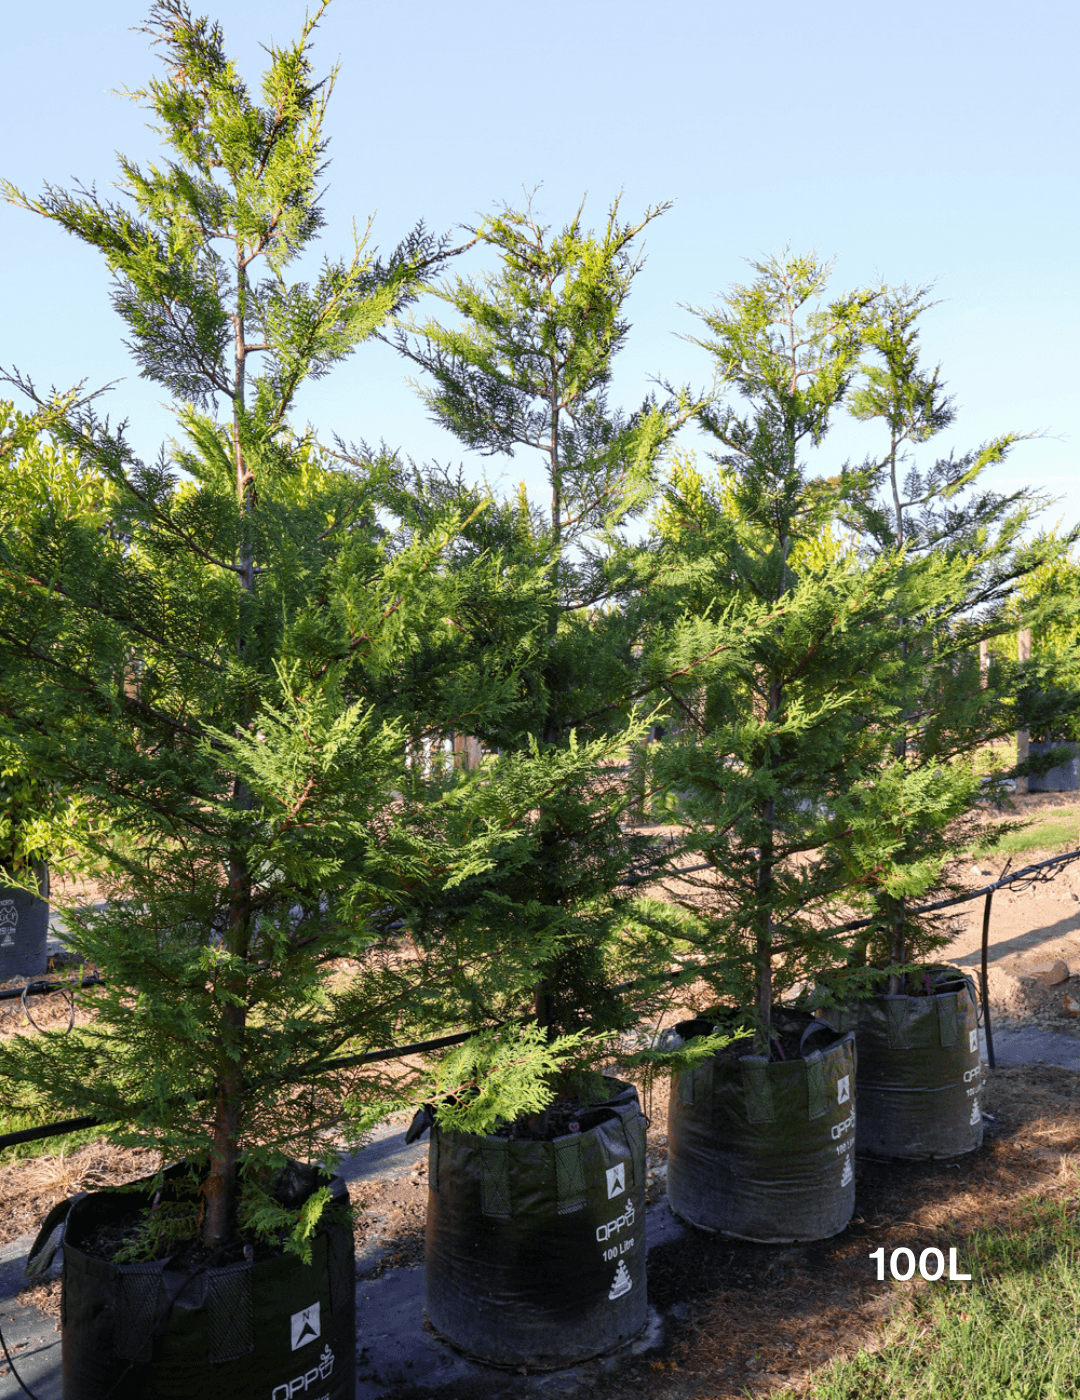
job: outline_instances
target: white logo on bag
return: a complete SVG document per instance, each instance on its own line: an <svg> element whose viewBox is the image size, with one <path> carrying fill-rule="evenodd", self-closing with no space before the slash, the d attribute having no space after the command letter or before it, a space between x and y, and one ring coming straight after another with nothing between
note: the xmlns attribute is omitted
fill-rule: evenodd
<svg viewBox="0 0 1080 1400"><path fill-rule="evenodd" d="M841 1186L846 1186L853 1180L853 1172L850 1153L845 1157L843 1170L840 1183Z"/></svg>
<svg viewBox="0 0 1080 1400"><path fill-rule="evenodd" d="M633 1283L624 1261L620 1261L608 1297L612 1302L632 1290Z"/></svg>
<svg viewBox="0 0 1080 1400"><path fill-rule="evenodd" d="M18 926L18 912L12 900L0 901L0 930L4 936L0 940L0 946L15 946L11 934Z"/></svg>
<svg viewBox="0 0 1080 1400"><path fill-rule="evenodd" d="M837 1140L842 1137L847 1130L855 1124L855 1115L853 1111L847 1119L838 1124L833 1125L830 1130L832 1139Z"/></svg>
<svg viewBox="0 0 1080 1400"><path fill-rule="evenodd" d="M981 1111L977 1097L973 1102L970 1123L971 1126L978 1126L981 1121Z"/></svg>
<svg viewBox="0 0 1080 1400"><path fill-rule="evenodd" d="M596 1238L599 1243L606 1243L611 1235L617 1233L626 1227L634 1225L635 1215L633 1201L628 1201L625 1213L601 1226L596 1229Z"/></svg>
<svg viewBox="0 0 1080 1400"><path fill-rule="evenodd" d="M969 1031L969 1049L970 1053L975 1053L978 1049L978 1034L977 1030Z"/></svg>
<svg viewBox="0 0 1080 1400"><path fill-rule="evenodd" d="M616 1196L625 1192L625 1163L621 1163L606 1170L608 1200Z"/></svg>
<svg viewBox="0 0 1080 1400"><path fill-rule="evenodd" d="M850 1087L849 1076L843 1076L838 1080L837 1087L837 1100L838 1104L842 1104L850 1100Z"/></svg>
<svg viewBox="0 0 1080 1400"><path fill-rule="evenodd" d="M272 1400L292 1400L296 1396L305 1392L312 1385L321 1379L325 1380L332 1374L335 1356L328 1345L324 1345L318 1364L305 1373L293 1378L290 1382L278 1385L273 1389ZM325 1395L318 1400L328 1400Z"/></svg>
<svg viewBox="0 0 1080 1400"><path fill-rule="evenodd" d="M312 1341L318 1339L321 1334L320 1309L320 1303L318 1302L291 1316L291 1349L294 1351Z"/></svg>

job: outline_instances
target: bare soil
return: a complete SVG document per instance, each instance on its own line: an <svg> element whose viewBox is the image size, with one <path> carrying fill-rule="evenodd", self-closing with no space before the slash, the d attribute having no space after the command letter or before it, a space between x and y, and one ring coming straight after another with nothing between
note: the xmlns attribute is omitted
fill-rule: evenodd
<svg viewBox="0 0 1080 1400"><path fill-rule="evenodd" d="M1080 860L1051 869L1026 888L1007 888L993 893L988 944L988 985L993 1022L1005 1029L1031 1025L1080 1037ZM977 899L960 907L952 920L956 935L938 958L957 965L977 976L981 961L982 924L985 900ZM1057 851L1035 849L1013 856L1010 863L1002 856L972 858L960 864L953 874L963 884L974 890L1003 876L1007 863L1012 872L1054 855ZM1053 808L1065 809L1080 818L1080 807L1070 794L1031 794L1014 798L1018 816L1039 815ZM1065 963L1069 979L1048 984L1046 978L1059 961Z"/></svg>

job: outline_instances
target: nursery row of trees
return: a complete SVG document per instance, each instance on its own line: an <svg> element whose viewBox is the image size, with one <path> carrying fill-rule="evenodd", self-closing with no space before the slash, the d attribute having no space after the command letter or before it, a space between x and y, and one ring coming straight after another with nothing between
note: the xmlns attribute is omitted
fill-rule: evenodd
<svg viewBox="0 0 1080 1400"><path fill-rule="evenodd" d="M1019 727L1060 733L1079 702L1037 659L1023 671L1000 655L980 685L977 644L1017 625L1072 627L1080 599L1066 562L1076 534L1033 535L1037 493L996 494L983 480L1022 440L1008 432L961 455L934 456L955 409L918 343L927 289L873 286L837 293L817 256L778 255L699 318L705 392L667 385L626 411L608 397L643 230L666 206L627 220L617 203L594 232L580 209L557 232L532 209L499 208L455 247L417 227L386 257L359 243L308 281L288 278L322 227L323 120L335 75L317 82L306 51L322 5L293 45L272 48L258 103L227 60L220 28L168 0L151 11L165 72L136 95L154 111L169 154L159 166L122 160L121 202L50 188L38 199L4 184L4 195L102 252L139 371L173 397L178 437L146 462L90 393L44 393L15 375L29 403L0 417L0 710L6 780L19 781L34 820L0 828L15 867L41 847L94 873L110 897L105 909L65 910L73 948L106 972L90 1024L65 1037L22 1037L0 1050L0 1102L7 1111L97 1113L120 1143L149 1143L206 1165L204 1242L283 1225L264 1183L283 1153L306 1157L425 1096L448 1124L480 1131L569 1095L671 994L673 968L743 1012L766 1056L775 1001L823 973L899 978L936 932L910 906L941 883L963 817L1002 788L979 767L983 746ZM549 487L542 501L341 441L294 418L298 392L377 335L417 366L426 409L473 453L537 457ZM478 1036L431 1067L425 1081L327 1063L456 1025ZM877 426L880 452L857 465L829 458L829 432L845 413ZM431 740L452 731L480 738L488 755L473 771L422 760ZM626 815L641 800L679 836L661 851ZM699 867L650 898L631 877ZM713 446L699 462L677 436L696 421ZM311 1231L319 1198L290 1229ZM837 931L861 913L869 929Z"/></svg>

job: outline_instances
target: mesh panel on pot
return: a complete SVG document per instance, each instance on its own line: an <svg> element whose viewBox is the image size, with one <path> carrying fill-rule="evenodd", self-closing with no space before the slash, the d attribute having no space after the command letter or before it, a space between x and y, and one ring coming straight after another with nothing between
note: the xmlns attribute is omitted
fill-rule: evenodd
<svg viewBox="0 0 1080 1400"><path fill-rule="evenodd" d="M771 1086L768 1074L768 1062L762 1057L743 1056L741 1060L743 1085L746 1101L747 1116L751 1123L763 1123L775 1121L775 1114Z"/></svg>
<svg viewBox="0 0 1080 1400"><path fill-rule="evenodd" d="M828 1107L825 1070L820 1051L816 1051L805 1059L806 1066L808 1097L808 1118L812 1120L823 1116Z"/></svg>
<svg viewBox="0 0 1080 1400"><path fill-rule="evenodd" d="M119 1266L115 1282L114 1347L119 1358L130 1361L150 1361L152 1352L153 1332L158 1315L161 1296L161 1276L164 1266L163 1262Z"/></svg>
<svg viewBox="0 0 1080 1400"><path fill-rule="evenodd" d="M251 1263L244 1262L217 1268L209 1275L208 1299L209 1360L214 1363L234 1360L254 1352L254 1323L251 1284Z"/></svg>
<svg viewBox="0 0 1080 1400"><path fill-rule="evenodd" d="M504 1139L487 1138L482 1144L482 1213L495 1218L510 1218L511 1211L509 1175L509 1142Z"/></svg>
<svg viewBox="0 0 1080 1400"><path fill-rule="evenodd" d="M557 1203L557 1211L561 1215L575 1212L584 1208L586 1200L585 1185L582 1162L581 1135L571 1135L552 1141L555 1154Z"/></svg>
<svg viewBox="0 0 1080 1400"><path fill-rule="evenodd" d="M332 1310L335 1314L354 1306L355 1281L354 1246L351 1232L337 1231L327 1236L327 1265Z"/></svg>
<svg viewBox="0 0 1080 1400"><path fill-rule="evenodd" d="M890 1049L911 1049L910 1033L909 999L902 997L883 998L887 1023L888 1044Z"/></svg>
<svg viewBox="0 0 1080 1400"><path fill-rule="evenodd" d="M958 1009L956 1000L949 996L938 996L934 998L937 1009L940 1043L943 1048L951 1047L956 1044L959 1032L957 1014Z"/></svg>

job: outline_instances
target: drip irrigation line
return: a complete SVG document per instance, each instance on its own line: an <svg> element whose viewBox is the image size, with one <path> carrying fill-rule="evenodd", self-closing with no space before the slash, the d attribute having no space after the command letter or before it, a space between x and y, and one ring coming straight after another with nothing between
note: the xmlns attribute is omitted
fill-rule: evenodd
<svg viewBox="0 0 1080 1400"><path fill-rule="evenodd" d="M29 982L25 986L0 990L0 1001L12 999L23 999L27 996L48 995L58 992L68 992L77 988L86 988L101 984L106 980L98 974L84 976L79 983L67 982L54 983L41 979Z"/></svg>
<svg viewBox="0 0 1080 1400"><path fill-rule="evenodd" d="M478 1032L471 1030L403 1046L377 1050L329 1060L311 1068L306 1074L320 1074L331 1069L348 1068L436 1050L462 1043ZM65 1135L88 1128L104 1126L124 1120L118 1117L105 1118L89 1115L48 1124L0 1135L0 1149L50 1137ZM288 1076L283 1076L281 1082L288 1082ZM208 1094L198 1098L208 1098Z"/></svg>
<svg viewBox="0 0 1080 1400"><path fill-rule="evenodd" d="M1004 875L993 883L968 892L909 910L911 915L934 912L992 894L998 890L1017 881L1034 876L1035 872L1080 858L1080 848L1030 865L1010 875ZM870 926L876 920L872 917L847 923L829 931L834 934L858 930Z"/></svg>

